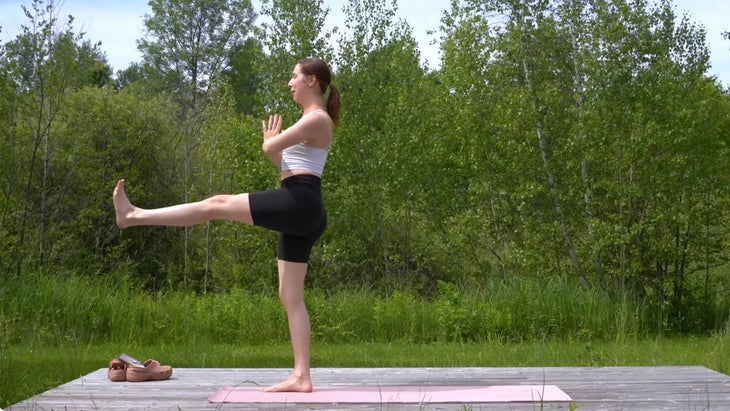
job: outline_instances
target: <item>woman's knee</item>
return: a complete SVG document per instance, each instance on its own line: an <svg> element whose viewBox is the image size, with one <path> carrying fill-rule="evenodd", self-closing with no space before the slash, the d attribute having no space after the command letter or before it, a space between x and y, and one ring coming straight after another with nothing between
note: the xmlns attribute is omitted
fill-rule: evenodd
<svg viewBox="0 0 730 411"><path fill-rule="evenodd" d="M304 308L305 307L303 285L300 287L294 284L285 284L284 286L280 285L279 290L279 299L281 303L287 312L289 312Z"/></svg>
<svg viewBox="0 0 730 411"><path fill-rule="evenodd" d="M216 195L203 200L198 203L201 211L206 217L210 218L214 218L218 215L219 210L225 206L225 199L220 195Z"/></svg>
<svg viewBox="0 0 730 411"><path fill-rule="evenodd" d="M281 303L287 312L297 309L304 306L303 294L294 292L288 292L283 289L279 289L279 298Z"/></svg>
<svg viewBox="0 0 730 411"><path fill-rule="evenodd" d="M203 207L205 211L211 218L218 219L226 219L244 222L244 223L253 224L248 205L248 196L243 194L241 195L215 195L203 201Z"/></svg>
<svg viewBox="0 0 730 411"><path fill-rule="evenodd" d="M307 270L307 263L297 263L281 260L278 260L279 282L279 298L284 307L288 311L295 310L301 307L305 307L304 302L304 281Z"/></svg>

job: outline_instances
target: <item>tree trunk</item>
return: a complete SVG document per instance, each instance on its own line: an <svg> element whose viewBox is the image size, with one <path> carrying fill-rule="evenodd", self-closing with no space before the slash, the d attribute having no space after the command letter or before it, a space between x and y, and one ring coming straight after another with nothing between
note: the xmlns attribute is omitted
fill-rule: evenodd
<svg viewBox="0 0 730 411"><path fill-rule="evenodd" d="M541 118L537 121L536 128L536 133L541 154L542 161L551 195L552 195L556 214L564 241L568 250L569 257L575 271L582 275L578 257L571 237L568 231L562 207L557 190L554 175L551 170L547 150L547 143L544 134L544 127L543 114L539 114ZM527 59L523 57L522 61L522 65L525 82L529 92L533 97L533 103L539 112L539 106L537 99L536 92L531 82L531 70Z"/></svg>
<svg viewBox="0 0 730 411"><path fill-rule="evenodd" d="M573 65L574 69L573 78L574 93L577 97L575 102L577 106L579 130L579 140L585 143L586 139L585 130L583 127L583 118L585 113L584 102L584 94L585 86L583 82L583 75L582 66L579 58L580 54L580 45L578 44L577 33L579 25L579 21L575 18L576 12L580 10L581 6L581 1L573 1L573 7L578 9L571 10L571 20L569 26L572 47ZM581 161L581 178L584 190L584 198L586 221L586 226L588 237L588 242L593 260L594 267L600 272L602 264L596 246L593 223L594 215L593 211L591 189L589 175L588 161L584 155ZM587 147L587 144L583 144L582 147Z"/></svg>

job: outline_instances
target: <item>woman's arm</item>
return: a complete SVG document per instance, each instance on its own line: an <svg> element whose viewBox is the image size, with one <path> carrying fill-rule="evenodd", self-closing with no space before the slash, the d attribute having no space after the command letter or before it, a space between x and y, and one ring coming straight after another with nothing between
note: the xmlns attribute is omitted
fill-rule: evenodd
<svg viewBox="0 0 730 411"><path fill-rule="evenodd" d="M264 136L264 140L262 146L263 151L277 167L281 167L281 154L284 149L290 146L303 142L320 147L326 147L330 144L332 137L332 122L324 112L322 115L308 115L303 117L288 129L281 131L281 116L277 114L269 117L268 121L262 121L262 128Z"/></svg>

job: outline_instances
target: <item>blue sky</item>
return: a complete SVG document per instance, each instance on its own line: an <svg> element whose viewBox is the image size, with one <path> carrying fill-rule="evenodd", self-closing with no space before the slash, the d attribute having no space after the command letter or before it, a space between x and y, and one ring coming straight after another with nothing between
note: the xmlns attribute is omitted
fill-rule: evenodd
<svg viewBox="0 0 730 411"><path fill-rule="evenodd" d="M61 9L62 16L70 15L74 16L74 27L76 31L86 32L86 38L95 41L102 41L101 46L114 70L124 69L132 62L140 61L140 57L136 47L136 40L142 37L142 16L150 11L146 0L111 1L107 0L55 0ZM707 32L706 40L711 52L712 67L709 74L717 76L726 87L730 86L730 41L723 39L721 32L730 31L730 1L704 0L673 0L678 14L688 13L691 20L705 27ZM437 67L439 58L437 45L430 45L438 36L428 34L428 30L437 30L443 10L449 9L450 0L399 0L398 17L406 20L413 29L423 59L428 60L432 67ZM32 0L0 0L0 41L7 42L17 34L20 25L26 21L21 8L22 4L30 5ZM329 26L344 26L344 15L341 9L347 0L325 0L325 5L331 8ZM258 1L254 0L254 4L259 5Z"/></svg>

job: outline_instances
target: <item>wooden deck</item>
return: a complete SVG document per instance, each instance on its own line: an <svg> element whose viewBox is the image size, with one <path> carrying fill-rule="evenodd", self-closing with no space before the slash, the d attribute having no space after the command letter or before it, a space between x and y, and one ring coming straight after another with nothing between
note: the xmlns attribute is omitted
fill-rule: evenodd
<svg viewBox="0 0 730 411"><path fill-rule="evenodd" d="M546 384L555 385L572 397L574 403L475 403L453 404L257 404L216 404L207 402L207 396L215 392L222 386L268 386L287 378L289 369L175 369L173 376L169 381L136 383L113 383L108 381L105 369L101 369L10 407L5 411L36 410L184 410L292 410L297 409L320 410L569 410L573 406L580 410L730 410L730 377L699 366L683 367L501 368L320 368L311 370L316 387L333 384L410 386L449 385L513 385Z"/></svg>

